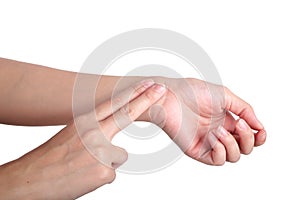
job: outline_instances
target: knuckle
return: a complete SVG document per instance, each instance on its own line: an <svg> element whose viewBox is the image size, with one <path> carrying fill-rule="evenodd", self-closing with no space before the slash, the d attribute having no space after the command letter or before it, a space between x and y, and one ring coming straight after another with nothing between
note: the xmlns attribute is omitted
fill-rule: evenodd
<svg viewBox="0 0 300 200"><path fill-rule="evenodd" d="M118 163L119 161L119 164L122 164L128 160L128 154L125 149L124 149L120 147L116 147L116 152L117 150L119 157L118 155L119 159Z"/></svg>
<svg viewBox="0 0 300 200"><path fill-rule="evenodd" d="M129 106L129 105L125 106L120 109L120 111L122 114L123 115L127 116L131 118L133 118L135 114L135 109L134 108Z"/></svg>
<svg viewBox="0 0 300 200"><path fill-rule="evenodd" d="M112 159L111 158L110 167L112 167L114 169L118 168L120 166L127 161L128 157L128 154L127 153L123 148L116 146L113 145L112 154L114 155Z"/></svg>
<svg viewBox="0 0 300 200"><path fill-rule="evenodd" d="M107 183L112 183L115 179L116 178L116 174L114 170L109 168L107 169L109 170L106 170L105 174L106 180L109 182Z"/></svg>
<svg viewBox="0 0 300 200"><path fill-rule="evenodd" d="M84 134L81 138L84 143L84 144L89 145L93 145L97 144L97 140L94 140L100 137L98 136L100 135L98 130L97 129L93 129L93 130L88 131L84 133Z"/></svg>
<svg viewBox="0 0 300 200"><path fill-rule="evenodd" d="M240 113L238 113L242 116L245 116L254 112L254 110L252 106L247 102L243 100L241 100L242 102L242 108Z"/></svg>
<svg viewBox="0 0 300 200"><path fill-rule="evenodd" d="M117 107L121 105L122 105L123 99L122 97L119 96L115 97L112 101L112 107Z"/></svg>
<svg viewBox="0 0 300 200"><path fill-rule="evenodd" d="M110 168L101 166L102 167L98 167L96 174L96 175L98 179L107 183L111 183L115 180L116 176L116 174L114 170Z"/></svg>
<svg viewBox="0 0 300 200"><path fill-rule="evenodd" d="M254 136L251 130L249 131L245 131L240 133L240 137L243 143L248 146L253 145L254 145Z"/></svg>
<svg viewBox="0 0 300 200"><path fill-rule="evenodd" d="M250 106L250 104L246 102L245 105L246 103L245 108L249 111L253 111L254 110L252 106L251 104Z"/></svg>
<svg viewBox="0 0 300 200"><path fill-rule="evenodd" d="M149 91L146 92L145 95L146 98L144 98L144 102L149 103L150 102L155 98L153 92L149 90Z"/></svg>
<svg viewBox="0 0 300 200"><path fill-rule="evenodd" d="M245 138L249 144L253 145L254 141L254 136L252 132L253 131L248 131L250 132L247 132L244 134Z"/></svg>
<svg viewBox="0 0 300 200"><path fill-rule="evenodd" d="M144 88L138 85L134 86L131 86L132 89L134 93L138 95L142 93L144 90Z"/></svg>

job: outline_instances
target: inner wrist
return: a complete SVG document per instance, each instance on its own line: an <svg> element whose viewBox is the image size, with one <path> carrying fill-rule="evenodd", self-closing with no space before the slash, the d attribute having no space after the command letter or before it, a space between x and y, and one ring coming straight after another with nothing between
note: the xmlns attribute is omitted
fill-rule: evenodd
<svg viewBox="0 0 300 200"><path fill-rule="evenodd" d="M169 94L173 92L172 91L171 89L174 84L175 79L171 78L156 76L152 76L154 77L144 77L144 79L151 79L156 83L163 84L165 85L167 90L165 94L154 104L141 115L137 120L138 121L143 121L155 123L157 125L159 125L155 119L153 119L153 114L156 115L156 114L154 113L159 112L159 108L163 109L164 104L167 97L171 95ZM155 106L155 109L151 109L154 108Z"/></svg>

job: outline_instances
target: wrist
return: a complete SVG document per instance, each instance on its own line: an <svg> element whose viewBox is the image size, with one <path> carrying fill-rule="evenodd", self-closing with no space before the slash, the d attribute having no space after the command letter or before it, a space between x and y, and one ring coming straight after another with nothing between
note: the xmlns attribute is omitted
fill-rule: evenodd
<svg viewBox="0 0 300 200"><path fill-rule="evenodd" d="M164 84L166 86L167 90L163 97L159 100L152 106L149 108L158 107L163 108L165 103L165 99L167 98L174 97L174 92L173 90L177 87L178 79L159 76L127 76L123 77L117 76L102 76L102 77L98 84L96 95L96 104L103 102L106 100L111 99L114 94L127 88L143 80L150 79L151 79L156 83ZM153 114L151 119L150 113L151 109L147 109L137 120L138 121L142 121L151 122L157 124L153 119ZM158 110L160 109L156 109L154 110Z"/></svg>
<svg viewBox="0 0 300 200"><path fill-rule="evenodd" d="M165 84L167 90L163 96L154 104L141 115L137 120L140 121L144 121L153 123L157 125L162 128L163 128L163 122L165 119L167 114L164 110L166 100L175 96L174 93L173 89L176 83L177 79L164 77L160 77L156 76L158 77L143 77L146 79L153 79L155 83Z"/></svg>

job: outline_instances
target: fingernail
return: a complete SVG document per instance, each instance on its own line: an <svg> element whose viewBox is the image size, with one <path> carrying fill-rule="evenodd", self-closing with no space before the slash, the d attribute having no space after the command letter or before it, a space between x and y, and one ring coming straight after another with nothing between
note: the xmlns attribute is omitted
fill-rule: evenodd
<svg viewBox="0 0 300 200"><path fill-rule="evenodd" d="M166 90L166 88L164 84L155 84L154 88L153 88L156 92L160 93L164 93Z"/></svg>
<svg viewBox="0 0 300 200"><path fill-rule="evenodd" d="M148 80L144 80L139 83L142 85L143 85L143 87L147 88L153 85L154 83L155 82L151 79L146 79Z"/></svg>
<svg viewBox="0 0 300 200"><path fill-rule="evenodd" d="M228 135L228 132L221 126L219 126L217 130L220 135L224 137Z"/></svg>
<svg viewBox="0 0 300 200"><path fill-rule="evenodd" d="M240 129L245 130L247 130L248 126L244 120L243 119L239 119L238 125Z"/></svg>

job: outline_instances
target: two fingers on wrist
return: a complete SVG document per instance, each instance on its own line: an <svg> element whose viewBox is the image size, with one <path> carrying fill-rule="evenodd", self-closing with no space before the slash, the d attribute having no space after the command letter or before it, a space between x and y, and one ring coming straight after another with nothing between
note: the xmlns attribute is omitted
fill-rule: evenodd
<svg viewBox="0 0 300 200"><path fill-rule="evenodd" d="M110 100L103 103L96 108L95 112L98 123L98 128L87 132L82 138L85 145L94 157L103 164L112 168L116 168L123 164L127 159L127 152L122 148L111 144L111 141L116 134L138 118L146 110L163 96L166 90L165 86L160 84L156 84L151 80L145 80L121 92Z"/></svg>
<svg viewBox="0 0 300 200"><path fill-rule="evenodd" d="M165 85L159 84L154 83L150 78L149 80L145 80L123 91L115 97L108 101L104 103L104 106L100 106L96 108L96 115L101 129L105 134L108 140L112 140L115 135L134 121L151 106L159 100L164 94L166 90ZM104 116L102 111L106 112Z"/></svg>

